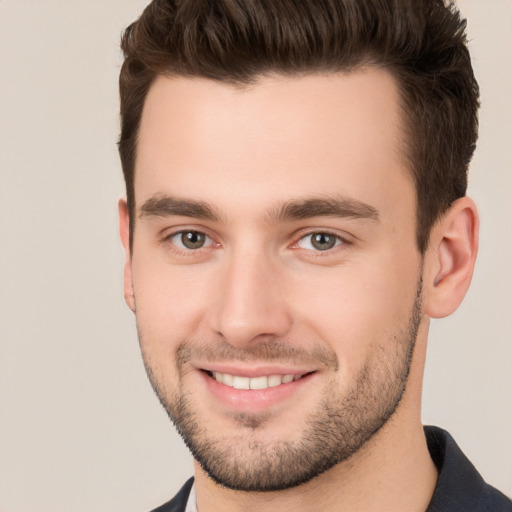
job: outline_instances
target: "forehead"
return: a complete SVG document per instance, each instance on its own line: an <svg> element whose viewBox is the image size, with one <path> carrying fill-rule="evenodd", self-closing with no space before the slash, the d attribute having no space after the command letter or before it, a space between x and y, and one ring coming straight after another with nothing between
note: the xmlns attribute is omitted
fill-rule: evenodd
<svg viewBox="0 0 512 512"><path fill-rule="evenodd" d="M156 194L184 195L215 202L234 197L245 204L255 201L286 201L292 197L310 194L338 194L367 201L377 201L387 194L389 200L400 200L404 187L410 189L411 184L403 156L403 139L398 93L394 78L385 71L370 68L348 73L306 75L299 77L273 76L261 78L256 84L240 87L198 78L158 77L150 89L144 106L138 141L135 181L135 195L137 206Z"/></svg>

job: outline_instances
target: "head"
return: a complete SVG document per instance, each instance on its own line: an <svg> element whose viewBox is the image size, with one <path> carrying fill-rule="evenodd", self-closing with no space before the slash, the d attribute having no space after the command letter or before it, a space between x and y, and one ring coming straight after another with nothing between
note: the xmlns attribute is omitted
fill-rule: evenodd
<svg viewBox="0 0 512 512"><path fill-rule="evenodd" d="M453 9L440 2L349 1L325 2L183 2L179 4L157 0L151 3L123 37L124 62L120 78L122 126L120 149L128 200L120 205L122 238L126 249L125 296L136 317L143 357L153 387L202 468L219 483L238 490L265 491L297 486L359 454L395 416L398 425L417 420L427 317L448 315L460 302L469 284L476 246L474 210L465 195L467 168L476 140L477 90L465 45L464 24Z"/></svg>

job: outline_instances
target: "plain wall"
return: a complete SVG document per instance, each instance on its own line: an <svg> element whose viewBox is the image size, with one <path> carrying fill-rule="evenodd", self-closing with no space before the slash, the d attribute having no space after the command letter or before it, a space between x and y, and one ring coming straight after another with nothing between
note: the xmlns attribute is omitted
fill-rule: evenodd
<svg viewBox="0 0 512 512"><path fill-rule="evenodd" d="M140 358L133 319L122 298L122 255L117 233L116 200L124 193L116 147L118 131L117 77L120 63L119 38L122 29L137 16L146 2L141 0L0 0L0 512L131 512L149 510L170 498L192 472L191 459L150 389ZM450 318L432 323L424 393L424 422L447 428L486 479L512 496L512 94L512 2L508 0L462 0L460 5L468 20L474 64L482 92L481 131L479 146L470 173L470 193L479 204L482 220L480 254L472 288L460 310Z"/></svg>

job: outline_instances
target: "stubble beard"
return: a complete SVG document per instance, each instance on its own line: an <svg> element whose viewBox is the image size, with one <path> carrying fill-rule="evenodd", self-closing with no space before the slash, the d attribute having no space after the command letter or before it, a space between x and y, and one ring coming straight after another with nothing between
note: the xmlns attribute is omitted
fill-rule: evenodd
<svg viewBox="0 0 512 512"><path fill-rule="evenodd" d="M238 425L237 433L214 437L208 430L208 425L194 405L189 392L185 391L181 379L177 392L171 397L167 396L152 370L148 359L142 350L147 373L158 398L195 459L215 482L229 489L250 492L264 492L288 489L305 483L354 455L384 426L396 411L406 388L421 318L421 298L422 288L420 280L409 321L394 335L377 346L372 357L361 370L348 392L341 393L334 378L325 386L322 400L306 418L300 441L279 440L267 441L257 434L264 430L268 417L260 414L240 414L232 417ZM286 349L270 342L259 351L260 356L264 351L268 360L277 359L283 361ZM187 359L183 354L176 359L179 373ZM332 360L333 354L326 354L326 358ZM139 331L142 349L144 344Z"/></svg>

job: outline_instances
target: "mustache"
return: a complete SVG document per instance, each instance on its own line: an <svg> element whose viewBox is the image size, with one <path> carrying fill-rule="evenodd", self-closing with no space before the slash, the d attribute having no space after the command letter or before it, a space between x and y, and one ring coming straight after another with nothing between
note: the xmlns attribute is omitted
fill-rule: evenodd
<svg viewBox="0 0 512 512"><path fill-rule="evenodd" d="M180 344L176 352L176 363L179 370L191 361L198 360L209 362L230 362L237 361L246 363L277 362L299 366L310 366L321 369L337 370L339 366L338 359L335 353L325 347L318 345L308 348L281 340L272 339L256 342L246 347L238 347L231 345L226 339L222 338L213 342L199 342L192 340L186 340Z"/></svg>

